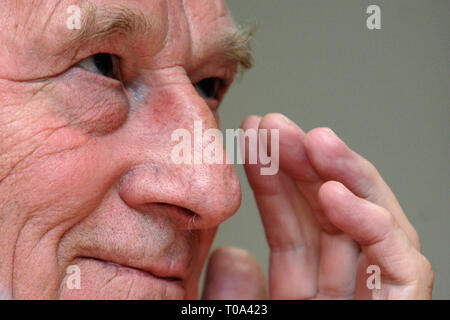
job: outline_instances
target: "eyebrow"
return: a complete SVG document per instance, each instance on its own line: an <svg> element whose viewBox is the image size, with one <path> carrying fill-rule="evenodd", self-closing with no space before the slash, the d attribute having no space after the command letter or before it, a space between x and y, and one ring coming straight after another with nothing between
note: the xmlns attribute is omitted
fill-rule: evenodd
<svg viewBox="0 0 450 320"><path fill-rule="evenodd" d="M118 5L111 5L107 7L97 8L93 3L88 3L85 11L82 15L81 28L70 40L70 43L78 45L100 38L104 38L119 35L135 35L148 36L152 31L152 27L150 21L142 11Z"/></svg>
<svg viewBox="0 0 450 320"><path fill-rule="evenodd" d="M252 26L250 27L240 27L236 29L223 38L223 42L222 45L225 59L238 64L238 72L244 72L252 68L253 64L253 57L250 44L256 30L256 26Z"/></svg>
<svg viewBox="0 0 450 320"><path fill-rule="evenodd" d="M81 28L70 38L68 47L80 47L85 44L94 40L121 35L134 36L132 35L149 36L154 31L150 19L140 10L118 5L111 5L106 7L98 8L93 3L88 2L82 15ZM253 58L250 43L256 30L255 26L251 27L242 27L234 28L223 35L220 40L220 50L223 54L223 58L227 61L238 64L238 71L242 73L253 67Z"/></svg>

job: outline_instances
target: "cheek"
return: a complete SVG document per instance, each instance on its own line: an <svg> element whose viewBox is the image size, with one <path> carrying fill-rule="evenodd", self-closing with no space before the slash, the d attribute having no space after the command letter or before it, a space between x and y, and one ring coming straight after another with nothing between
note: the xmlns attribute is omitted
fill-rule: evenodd
<svg viewBox="0 0 450 320"><path fill-rule="evenodd" d="M60 82L48 86L32 97L17 98L14 102L15 106L10 114L9 126L1 125L0 130L0 137L5 133L5 138L0 140L0 150L7 150L0 158L0 215L4 213L22 221L37 219L43 223L34 223L33 237L63 223L68 227L92 212L102 200L105 194L120 174L120 160L114 162L111 145L117 145L117 137L110 135L107 139L111 144L105 142L105 137L94 137L112 131L126 120L127 106L122 96L117 93L106 96L96 95L92 84L86 83L77 87L84 92L69 91L69 85L65 86ZM78 102L77 108L69 108ZM5 120L2 111L0 121Z"/></svg>
<svg viewBox="0 0 450 320"><path fill-rule="evenodd" d="M77 137L71 129L64 128L55 133L45 143L35 155L27 159L25 167L18 170L17 177L14 189L20 194L16 200L21 200L21 212L32 212L34 217L40 216L45 219L45 227L57 226L61 221L71 219L80 220L96 208L116 178L114 167L114 161L108 161L104 158L109 156L101 145L93 140ZM79 144L64 144L64 141L76 142Z"/></svg>
<svg viewBox="0 0 450 320"><path fill-rule="evenodd" d="M23 281L17 284L19 293L24 284L27 288L56 288L60 285L58 274L64 273L61 264L61 257L55 253L59 247L65 233L93 213L100 204L116 178L111 173L112 169L102 155L103 148L97 147L92 141L88 141L75 149L65 149L61 152L47 154L31 159L28 166L20 171L20 177L10 189L14 189L14 194L10 194L10 211L6 206L6 213L17 216L12 218L23 223L15 249L17 261L15 265L16 274ZM71 129L63 129L58 133L54 134L55 140L63 139L65 134L68 138L74 140L73 132L63 132ZM35 297L43 297L42 292L36 292ZM58 149L62 147L61 142Z"/></svg>
<svg viewBox="0 0 450 320"><path fill-rule="evenodd" d="M10 194L17 193L23 198L22 207L28 206L30 211L37 212L44 208L63 210L65 209L79 211L84 202L88 207L98 202L114 175L114 167L117 163L112 161L110 153L112 149L104 146L101 136L113 133L126 121L128 114L128 102L120 84L110 79L103 79L90 72L75 68L52 80L29 99L22 98L23 102L17 105L20 121L11 121L17 128L10 128L9 136L13 137L5 144L0 140L0 150L4 147L10 150L6 160L2 159L2 167L6 164L10 168L9 181ZM6 163L8 158L12 161L11 166ZM112 135L107 138L114 140Z"/></svg>

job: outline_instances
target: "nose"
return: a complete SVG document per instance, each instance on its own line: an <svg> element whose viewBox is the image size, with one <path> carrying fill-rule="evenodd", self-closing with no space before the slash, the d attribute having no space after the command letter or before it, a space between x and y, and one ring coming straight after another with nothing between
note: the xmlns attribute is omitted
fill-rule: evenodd
<svg viewBox="0 0 450 320"><path fill-rule="evenodd" d="M119 193L125 203L136 210L148 213L149 205L163 204L186 210L173 210L172 218L185 222L183 227L199 229L215 227L235 213L240 206L241 198L241 189L235 169L231 164L206 163L194 153L199 141L194 139L194 135L199 133L198 128L200 123L203 130L218 128L215 118L208 106L190 82L160 86L152 89L151 96L132 113L122 131L126 148L125 152L129 165L119 182ZM190 163L178 163L172 158L173 149L180 141L172 141L172 133L182 128L190 142ZM204 143L199 152L204 152L207 147ZM223 144L220 140L220 147L225 155ZM187 214L191 219L181 218Z"/></svg>

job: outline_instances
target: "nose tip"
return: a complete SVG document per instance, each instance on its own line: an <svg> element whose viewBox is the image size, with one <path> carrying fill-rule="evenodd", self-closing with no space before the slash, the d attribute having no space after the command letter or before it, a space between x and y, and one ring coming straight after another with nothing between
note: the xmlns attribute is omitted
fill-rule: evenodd
<svg viewBox="0 0 450 320"><path fill-rule="evenodd" d="M201 229L215 227L233 215L239 208L241 201L241 190L239 180L233 165L195 165L179 167L165 164L166 165L141 165L130 170L119 182L119 190L120 196L127 205L143 213L149 214L148 210L149 204L168 204L186 209L194 216L187 225L188 219L184 228Z"/></svg>
<svg viewBox="0 0 450 320"><path fill-rule="evenodd" d="M195 176L192 186L192 193L199 196L199 200L196 213L200 216L194 227L203 228L213 227L218 225L233 215L239 209L241 202L241 189L237 173L232 165L221 164L219 165L213 165L206 171L199 175ZM207 172L210 170L215 172L213 173Z"/></svg>

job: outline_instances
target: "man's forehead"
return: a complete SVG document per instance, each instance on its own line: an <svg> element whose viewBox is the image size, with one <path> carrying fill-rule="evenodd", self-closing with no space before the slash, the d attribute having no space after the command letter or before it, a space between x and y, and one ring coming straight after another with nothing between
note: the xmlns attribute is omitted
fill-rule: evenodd
<svg viewBox="0 0 450 320"><path fill-rule="evenodd" d="M223 17L230 21L227 22L230 26L232 24L231 17L229 13L228 9L224 0L197 0L191 1L187 0L183 0L183 6L185 10L187 15L194 19L201 20L212 20Z"/></svg>
<svg viewBox="0 0 450 320"><path fill-rule="evenodd" d="M122 15L133 19L121 20L127 22L145 21L143 19L134 19L137 17L142 16L159 31L164 31L164 25L169 23L172 18L177 24L181 20L187 20L190 25L192 31L198 31L202 33L217 29L232 29L234 25L223 0L154 0L150 1L145 0L17 0L5 0L9 5L3 13L7 17L17 31L26 31L27 36L38 36L47 32L57 37L59 33L65 36L81 28L74 23L70 29L69 24L75 20L79 20L83 23L91 21L93 16L105 20L100 22L109 23L111 18L120 18L121 14L128 10L130 14ZM132 18L131 13L138 13ZM112 11L111 15L103 14ZM80 17L74 18L77 14Z"/></svg>
<svg viewBox="0 0 450 320"><path fill-rule="evenodd" d="M29 74L25 69L34 70L39 73L37 61L42 67L48 62L55 70L64 62L58 61L57 53L70 52L71 45L79 45L88 40L99 41L105 37L120 34L125 38L131 39L135 36L146 37L150 50L154 50L158 43L158 36L160 44L170 28L169 24L177 25L183 20L190 25L179 35L180 39L190 38L192 50L198 49L197 52L207 51L211 49L216 51L231 62L236 62L246 69L251 65L251 57L248 45L250 37L248 32L239 31L234 25L223 0L157 0L153 1L141 0L66 0L30 1L20 0L16 1L8 0L9 6L6 13L16 17L14 22L9 21L9 29L14 29L9 39L2 39L4 46L11 50L19 52L33 52L33 58L16 56L16 65L22 65L21 69L15 68L11 69L17 79L22 79ZM80 29L70 29L66 26L69 18L77 12L68 10L74 5L80 8ZM8 75L8 69L3 71ZM153 32L152 37L148 35Z"/></svg>

